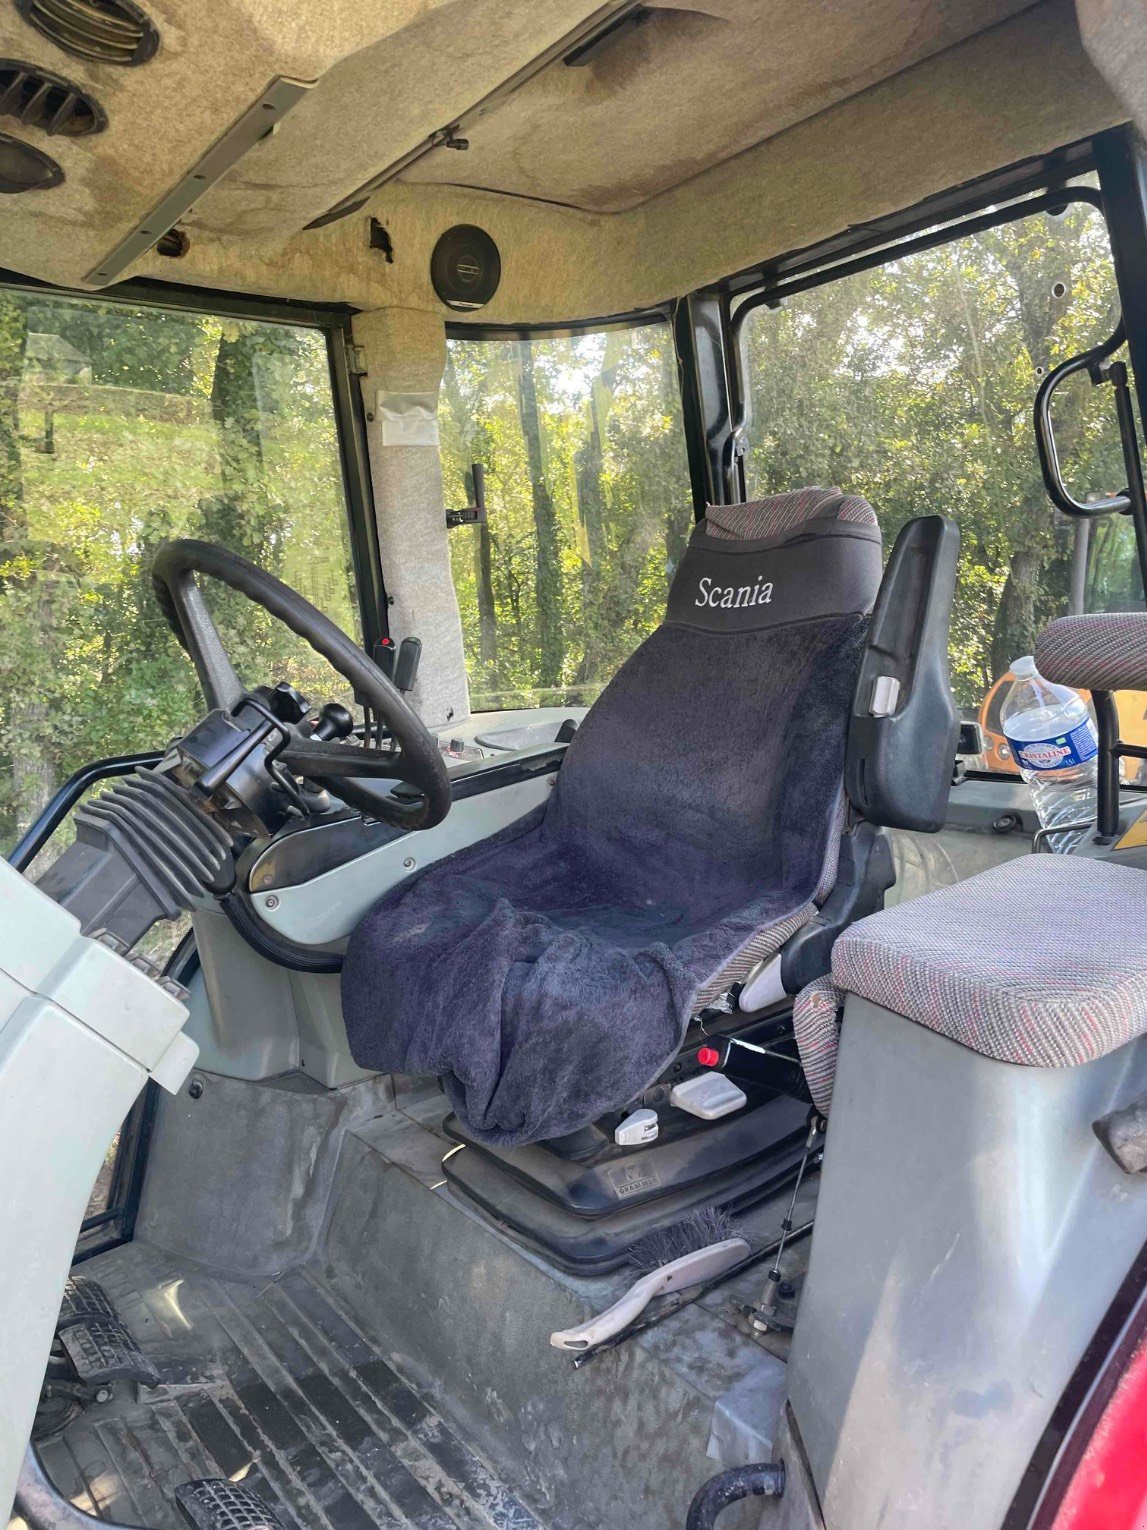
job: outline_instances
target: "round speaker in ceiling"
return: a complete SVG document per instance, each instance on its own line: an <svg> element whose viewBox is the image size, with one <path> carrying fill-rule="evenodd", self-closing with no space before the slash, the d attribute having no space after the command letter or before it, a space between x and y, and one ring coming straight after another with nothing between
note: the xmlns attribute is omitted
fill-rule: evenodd
<svg viewBox="0 0 1147 1530"><path fill-rule="evenodd" d="M64 178L63 170L55 161L38 149L0 132L0 194L15 194L27 191L48 189L60 184Z"/></svg>
<svg viewBox="0 0 1147 1530"><path fill-rule="evenodd" d="M491 236L482 229L472 225L457 225L444 232L437 241L431 256L430 271L434 291L445 305L457 311L475 310L487 304L497 291L501 275L501 264L498 248Z"/></svg>

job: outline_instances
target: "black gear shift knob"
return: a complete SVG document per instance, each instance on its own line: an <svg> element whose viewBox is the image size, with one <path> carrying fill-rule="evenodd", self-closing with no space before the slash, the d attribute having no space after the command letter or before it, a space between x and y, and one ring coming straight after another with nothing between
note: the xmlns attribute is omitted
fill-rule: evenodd
<svg viewBox="0 0 1147 1530"><path fill-rule="evenodd" d="M354 731L354 719L349 710L340 703L331 701L323 706L316 724L311 733L312 738L324 741L348 738Z"/></svg>

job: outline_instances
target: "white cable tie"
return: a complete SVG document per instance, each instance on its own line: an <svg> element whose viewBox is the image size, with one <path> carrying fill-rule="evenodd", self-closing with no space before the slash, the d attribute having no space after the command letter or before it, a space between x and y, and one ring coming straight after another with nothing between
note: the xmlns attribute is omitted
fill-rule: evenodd
<svg viewBox="0 0 1147 1530"><path fill-rule="evenodd" d="M791 1063L795 1059L780 1051L745 1041L735 1037L726 1038L730 1046L738 1046L757 1054L776 1057Z"/></svg>

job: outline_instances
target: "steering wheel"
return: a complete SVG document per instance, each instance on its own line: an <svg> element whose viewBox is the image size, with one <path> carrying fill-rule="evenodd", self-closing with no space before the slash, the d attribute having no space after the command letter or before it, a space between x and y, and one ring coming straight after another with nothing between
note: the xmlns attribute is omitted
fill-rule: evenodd
<svg viewBox="0 0 1147 1530"><path fill-rule="evenodd" d="M372 709L389 731L397 748L384 750L355 743L314 739L299 729L286 726L292 736L275 758L294 774L308 778L373 817L413 830L431 827L441 821L452 806L449 779L437 742L397 689L368 656L329 619L289 587L248 560L216 545L189 538L163 542L156 555L152 571L154 592L169 625L193 661L209 708L230 713L248 692L234 668L194 576L215 578L248 598L299 636L349 683L358 702ZM388 779L416 789L420 796L414 799L356 789L354 778Z"/></svg>

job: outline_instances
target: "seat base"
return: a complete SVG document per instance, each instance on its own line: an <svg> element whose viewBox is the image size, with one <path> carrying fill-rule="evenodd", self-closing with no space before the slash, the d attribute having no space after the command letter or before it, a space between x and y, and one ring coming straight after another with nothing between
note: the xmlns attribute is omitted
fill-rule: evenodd
<svg viewBox="0 0 1147 1530"><path fill-rule="evenodd" d="M462 1148L448 1155L443 1166L449 1187L497 1228L571 1274L604 1273L623 1265L633 1244L650 1231L672 1224L698 1207L719 1206L739 1212L774 1191L795 1172L805 1144L808 1105L802 1101L760 1089L745 1108L716 1122L703 1122L675 1110L664 1111L662 1135L654 1143L638 1148L619 1147L597 1126L601 1146L588 1156L566 1157L561 1151L570 1141L511 1149L491 1148L469 1140L457 1118L449 1117L445 1130Z"/></svg>

